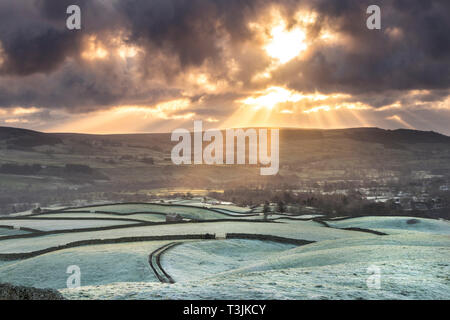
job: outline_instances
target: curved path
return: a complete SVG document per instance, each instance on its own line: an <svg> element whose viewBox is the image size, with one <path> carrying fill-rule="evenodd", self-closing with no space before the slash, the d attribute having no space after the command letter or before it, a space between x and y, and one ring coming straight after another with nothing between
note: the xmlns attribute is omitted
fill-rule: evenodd
<svg viewBox="0 0 450 320"><path fill-rule="evenodd" d="M171 283L171 284L175 283L175 282L171 276L162 268L161 261L161 255L163 254L170 249L182 243L183 242L173 242L168 244L167 244L157 249L150 254L148 259L149 263L150 266L157 277L162 283Z"/></svg>
<svg viewBox="0 0 450 320"><path fill-rule="evenodd" d="M161 256L169 250L175 247L175 246L183 244L185 242L180 241L178 242L172 242L162 246L150 253L148 261L151 268L161 283L167 283L174 284L175 280L165 271L161 264ZM225 239L239 239L250 240L269 241L292 244L299 246L310 244L316 242L314 241L301 240L260 234L249 234L231 233L227 233Z"/></svg>

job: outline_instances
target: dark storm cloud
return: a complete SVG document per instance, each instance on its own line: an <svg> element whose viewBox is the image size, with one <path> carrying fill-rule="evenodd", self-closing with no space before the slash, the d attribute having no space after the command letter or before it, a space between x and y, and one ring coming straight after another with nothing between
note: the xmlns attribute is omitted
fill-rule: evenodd
<svg viewBox="0 0 450 320"><path fill-rule="evenodd" d="M146 104L151 105L180 95L179 89L148 85L135 80L131 75L124 73L122 69L113 67L107 62L102 66L97 64L97 68L80 68L76 62L67 63L63 68L52 73L51 78L43 74L39 74L25 78L9 76L6 82L0 81L0 104L5 107L14 107L18 106L29 107L42 107L55 109L64 108L68 109L72 112L86 112L110 106L121 104Z"/></svg>
<svg viewBox="0 0 450 320"><path fill-rule="evenodd" d="M264 71L270 62L260 49L244 47L245 42L255 40L255 35L247 24L257 19L269 5L278 5L287 20L293 23L297 7L313 10L318 13L318 20L307 30L310 35L319 34L322 29L330 29L347 38L345 45L319 42L310 47L306 58L293 60L277 70L267 85L284 85L302 92L340 92L349 93L378 107L402 98L408 89L431 89L430 98L447 95L450 87L450 0L393 0L389 1L337 0L139 0L3 0L0 4L0 38L3 62L0 71L0 107L21 106L35 106L47 108L65 107L72 111L82 111L108 107L117 104L149 104L171 98L178 98L182 89L168 85L166 89L152 85L152 80L173 80L177 75L185 73L196 67L205 67L214 81L225 80L232 86L241 81L246 92L256 87L249 81L256 73ZM109 59L96 63L87 63L80 58L86 38L91 34L107 42L122 33L126 43L144 48L144 54L133 74L122 67L117 60ZM82 6L83 28L80 32L67 31L65 27L65 10L70 3ZM372 3L382 7L382 30L367 30L366 25L366 7ZM198 113L207 113L203 108L218 106L217 113L238 94L241 88L229 95L224 94L209 104L208 99L198 100ZM227 64L230 54L241 67L234 79L228 75ZM391 35L395 32L399 33L397 38Z"/></svg>
<svg viewBox="0 0 450 320"><path fill-rule="evenodd" d="M2 45L4 62L0 70L1 74L10 74L14 75L25 76L39 72L50 72L58 68L66 58L78 50L80 43L81 36L64 28L64 24L56 28L51 22L47 20L47 14L44 14L40 7L45 2L41 1L3 1L0 7L0 40Z"/></svg>
<svg viewBox="0 0 450 320"><path fill-rule="evenodd" d="M365 27L365 8L374 1L347 0L337 1L316 0L311 2L313 8L319 12L321 16L319 29L327 27L344 35L350 39L344 44L319 44L306 60L294 61L280 69L276 75L278 81L298 90L319 90L324 92L335 91L355 93L393 89L403 90L420 89L441 89L450 87L450 20L448 16L450 9L450 1L379 1L382 11L382 30L370 30ZM395 30L399 33L398 39L389 35Z"/></svg>
<svg viewBox="0 0 450 320"><path fill-rule="evenodd" d="M65 58L71 55L73 51L79 44L79 38L73 34L68 34L67 32L51 29L42 30L32 34L28 31L20 31L16 33L14 39L3 41L3 46L6 57L5 65L3 71L8 74L24 75L24 76L38 72L49 72L54 70L61 65Z"/></svg>
<svg viewBox="0 0 450 320"><path fill-rule="evenodd" d="M79 6L82 11L88 7L89 3L95 3L94 1L82 0L75 0L77 1L69 0L35 0L35 4L40 13L43 18L59 22L64 22L65 16L61 14L66 12L67 7L74 4Z"/></svg>
<svg viewBox="0 0 450 320"><path fill-rule="evenodd" d="M83 28L89 28L91 32L100 32L111 27L116 27L114 23L121 20L112 12L110 7L98 1L74 0L5 0L0 6L0 40L2 44L5 62L0 70L1 74L26 76L38 73L51 73L61 66L66 59L78 55L82 48L81 43L83 32L70 31L66 27L66 21L67 17L66 10L69 5L78 5L82 11Z"/></svg>
<svg viewBox="0 0 450 320"><path fill-rule="evenodd" d="M233 41L240 41L248 39L252 36L247 24L259 12L274 1L260 0L157 0L152 1L142 0L123 0L118 3L118 8L130 22L131 28L130 41L135 41L164 49L177 55L182 66L200 65L207 59L220 60L222 52L219 41L226 35L230 36ZM287 1L280 1L281 4Z"/></svg>

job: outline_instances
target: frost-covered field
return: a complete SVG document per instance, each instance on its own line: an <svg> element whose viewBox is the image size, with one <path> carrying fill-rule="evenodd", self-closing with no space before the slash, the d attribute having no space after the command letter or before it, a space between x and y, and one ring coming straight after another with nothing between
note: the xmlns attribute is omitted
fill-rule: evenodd
<svg viewBox="0 0 450 320"><path fill-rule="evenodd" d="M339 221L328 222L329 225L340 228L353 227L357 227L381 231L387 233L410 232L412 231L417 232L433 233L437 234L450 235L450 222L441 220L426 219L422 218L398 217L360 217L362 218L357 218Z"/></svg>
<svg viewBox="0 0 450 320"><path fill-rule="evenodd" d="M367 235L364 233L328 228L314 222L306 221L289 221L289 223L223 222L190 223L133 227L110 230L83 232L77 232L62 234L47 235L35 238L31 242L29 238L4 240L1 242L0 253L10 253L27 252L45 249L49 247L63 245L68 243L82 240L103 239L112 239L124 237L162 236L167 235L205 234L248 233L280 236L294 239L314 241L342 238L376 236L374 235Z"/></svg>
<svg viewBox="0 0 450 320"><path fill-rule="evenodd" d="M204 208L191 207L186 205L177 205L147 204L120 204L118 205L106 205L102 206L86 207L78 209L70 209L70 211L85 211L94 213L97 212L110 212L127 214L128 213L137 213L150 212L168 214L172 214L174 213L179 214L186 218L193 219L211 220L212 219L223 219L227 217L226 215Z"/></svg>
<svg viewBox="0 0 450 320"><path fill-rule="evenodd" d="M277 255L296 247L295 245L264 241L233 239L232 240L193 242L184 244L176 247L163 256L162 263L168 273L177 281L187 281L199 279L252 264L258 261L264 260L273 255Z"/></svg>
<svg viewBox="0 0 450 320"><path fill-rule="evenodd" d="M165 215L161 214L129 214L121 216L121 215L101 213L90 213L86 212L72 213L67 213L61 212L63 213L49 214L42 214L37 216L39 217L52 218L56 217L61 218L97 218L106 219L104 218L117 219L121 218L134 219L139 220L145 222L162 222L166 220Z"/></svg>
<svg viewBox="0 0 450 320"><path fill-rule="evenodd" d="M81 271L81 286L103 285L115 282L153 282L158 281L148 264L148 256L150 252L167 243L163 241L107 245L97 245L68 249L43 255L9 264L0 268L0 282L6 282L32 287L61 289L66 288L66 283L68 276L66 272L68 266L75 265L79 266Z"/></svg>
<svg viewBox="0 0 450 320"><path fill-rule="evenodd" d="M359 239L347 244L344 239L326 241L297 248L275 244L266 245L258 241L238 240L214 241L206 243L192 243L181 245L166 254L163 260L163 266L178 282L172 285L157 283L125 283L83 288L79 292L66 289L62 291L69 298L110 299L131 299L130 292L133 299L450 299L449 262L449 239L420 239L408 245L410 239L394 237L379 243L373 238ZM366 283L370 275L367 268L377 266L380 271L380 288L370 288ZM334 249L326 249L330 244Z"/></svg>
<svg viewBox="0 0 450 320"><path fill-rule="evenodd" d="M285 270L277 270L214 278L203 280L177 282L172 285L168 284L135 282L122 283L77 289L65 289L61 291L65 297L73 299L309 299L445 299L449 299L448 278L444 275L438 275L449 270L444 270L440 267L433 268L428 261L422 261L405 263L400 260L381 264L382 271L380 289L371 289L367 287L367 267L366 263L337 265L311 268L293 268Z"/></svg>
<svg viewBox="0 0 450 320"><path fill-rule="evenodd" d="M0 237L2 236L17 235L22 234L26 234L30 232L18 229L12 229L8 228L0 227Z"/></svg>
<svg viewBox="0 0 450 320"><path fill-rule="evenodd" d="M45 231L75 229L91 228L112 226L115 225L123 225L137 223L132 221L110 220L16 220L10 219L12 220L3 220L2 223L18 228L31 228L36 230Z"/></svg>
<svg viewBox="0 0 450 320"><path fill-rule="evenodd" d="M213 221L223 219L224 214L205 208L151 204L123 204L65 210L37 215L42 218L59 218L50 220L17 219L4 219L2 224L45 231L60 230L58 234L44 234L14 229L0 228L0 281L19 285L59 289L67 298L78 299L450 299L450 225L448 221L403 217L369 217L326 221L329 227L312 220L315 216L293 216L288 219L283 215L270 216L277 221L262 222L258 217L245 217L249 209L223 205L214 210L237 214L235 221ZM176 240L177 245L161 253L161 268L175 280L175 284L162 283L157 275L159 271L149 265L149 255L164 246L175 242L169 238L181 235L217 235L216 240ZM81 289L66 289L67 267L77 265L81 271ZM206 221L165 224L165 215L175 212ZM33 257L8 261L11 254L31 253L53 247L50 253L37 252ZM380 288L369 287L367 283L375 270L379 271ZM107 230L87 231L77 230L87 228L109 227ZM128 243L98 244L98 242L124 240ZM159 223L137 226L129 225L140 221ZM238 239L226 239L226 234L241 234ZM168 240L148 241L152 236L163 237ZM314 241L308 244L292 243L293 240ZM96 244L75 242L94 239ZM383 232L388 235L372 234L371 230ZM137 222L119 220L136 218ZM57 248L68 244L76 247ZM345 230L341 228L359 228L355 230ZM256 239L243 239L249 235Z"/></svg>

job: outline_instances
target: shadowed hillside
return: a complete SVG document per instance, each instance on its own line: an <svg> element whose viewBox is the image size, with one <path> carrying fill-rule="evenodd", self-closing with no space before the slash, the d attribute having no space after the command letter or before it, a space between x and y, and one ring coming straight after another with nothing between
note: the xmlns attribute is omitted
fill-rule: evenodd
<svg viewBox="0 0 450 320"><path fill-rule="evenodd" d="M0 127L0 207L7 212L15 205L15 210L40 204L69 202L75 199L102 199L123 200L118 194L131 193L137 197L129 200L146 200L147 191L163 189L186 189L223 190L236 187L287 186L298 189L310 189L320 186L324 191L327 187L334 190L344 185L347 189L372 186L394 186L411 185L417 188L431 187L436 188L447 182L450 176L450 137L436 133L410 130L386 130L375 128L361 128L334 130L280 129L280 170L277 176L261 176L257 165L210 166L204 165L174 166L169 155L175 143L170 141L170 134L89 135L85 134L48 134L22 129Z"/></svg>

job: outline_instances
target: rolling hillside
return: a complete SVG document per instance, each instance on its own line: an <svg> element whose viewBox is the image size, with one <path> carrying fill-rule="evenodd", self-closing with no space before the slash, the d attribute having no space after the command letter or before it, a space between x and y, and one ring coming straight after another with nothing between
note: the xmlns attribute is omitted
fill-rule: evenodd
<svg viewBox="0 0 450 320"><path fill-rule="evenodd" d="M436 133L410 130L386 130L375 128L360 128L336 130L280 129L280 170L277 176L260 176L258 167L246 165L224 166L174 166L170 158L170 152L175 143L170 142L170 134L92 135L80 134L49 134L14 128L0 127L0 206L15 203L45 202L56 203L82 198L87 193L117 192L160 189L165 188L218 190L237 186L282 185L298 185L352 181L375 182L380 184L409 183L411 179L421 182L434 177L445 182L450 176L450 137ZM49 199L48 190L56 191Z"/></svg>

